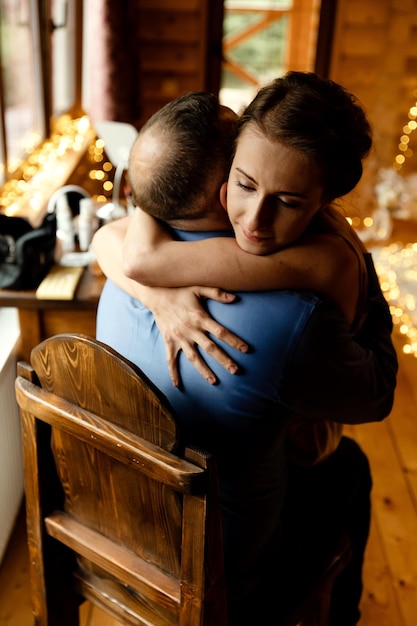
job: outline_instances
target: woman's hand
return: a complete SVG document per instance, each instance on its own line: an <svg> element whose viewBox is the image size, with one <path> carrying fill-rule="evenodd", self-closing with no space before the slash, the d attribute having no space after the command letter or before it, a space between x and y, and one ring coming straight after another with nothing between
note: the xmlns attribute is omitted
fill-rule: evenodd
<svg viewBox="0 0 417 626"><path fill-rule="evenodd" d="M156 322L165 342L166 348L166 358L173 385L179 387L180 381L177 358L181 349L187 358L202 376L212 385L217 381L214 374L204 361L199 352L197 346L212 357L231 374L237 373L238 365L209 337L208 333L217 339L242 352L247 352L248 348L247 344L231 332L219 324L207 313L202 304L201 299L212 299L226 304L234 302L235 296L218 288L200 287L186 287L182 288L155 288L148 290L145 305L153 312Z"/></svg>

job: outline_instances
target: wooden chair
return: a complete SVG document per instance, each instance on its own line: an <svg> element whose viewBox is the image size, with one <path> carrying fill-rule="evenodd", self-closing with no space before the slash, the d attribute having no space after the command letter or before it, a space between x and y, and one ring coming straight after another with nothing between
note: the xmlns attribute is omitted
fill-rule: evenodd
<svg viewBox="0 0 417 626"><path fill-rule="evenodd" d="M25 469L25 485L33 612L37 626L78 626L80 605L86 598L123 624L147 626L227 626L227 615L216 467L211 457L200 450L182 447L177 421L165 398L139 369L96 340L80 335L58 335L44 341L31 352L31 364L19 362L16 395L20 407ZM345 545L332 559L314 583L308 595L288 620L286 626L324 626L333 580L343 565L347 550Z"/></svg>
<svg viewBox="0 0 417 626"><path fill-rule="evenodd" d="M227 624L216 475L212 460L203 452L182 449L177 422L163 397L139 371L109 348L83 336L59 335L46 340L32 351L31 367L19 363L16 387L21 414L25 470L25 483L33 607L36 624L43 626L78 625L78 606L83 599L88 599L125 624L194 626L198 624L223 625Z"/></svg>

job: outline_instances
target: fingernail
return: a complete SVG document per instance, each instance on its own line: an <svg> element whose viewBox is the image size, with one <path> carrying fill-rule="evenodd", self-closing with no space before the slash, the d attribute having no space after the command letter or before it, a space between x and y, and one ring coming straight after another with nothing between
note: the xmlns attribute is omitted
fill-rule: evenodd
<svg viewBox="0 0 417 626"><path fill-rule="evenodd" d="M235 374L236 373L238 369L236 365L230 365L228 368L228 372L231 374Z"/></svg>
<svg viewBox="0 0 417 626"><path fill-rule="evenodd" d="M206 379L209 384L213 385L215 382L215 378L211 376L208 376L207 379Z"/></svg>
<svg viewBox="0 0 417 626"><path fill-rule="evenodd" d="M245 353L248 351L248 346L244 344L243 344L239 346L239 351Z"/></svg>
<svg viewBox="0 0 417 626"><path fill-rule="evenodd" d="M234 295L236 294L226 293L225 296L226 300L234 300L236 296Z"/></svg>

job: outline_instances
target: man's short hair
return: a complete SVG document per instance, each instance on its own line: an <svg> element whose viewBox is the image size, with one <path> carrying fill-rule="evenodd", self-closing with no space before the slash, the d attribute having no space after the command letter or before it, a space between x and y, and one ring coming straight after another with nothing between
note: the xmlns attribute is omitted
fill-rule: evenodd
<svg viewBox="0 0 417 626"><path fill-rule="evenodd" d="M128 174L134 204L158 219L167 220L200 217L207 203L206 190L214 183L219 190L222 183L227 180L233 154L236 127L234 114L227 115L215 95L205 92L190 92L170 102L150 118L142 128L137 141L141 141L145 135L156 137L161 146L160 157L152 165L152 175L143 178L134 157L130 159Z"/></svg>

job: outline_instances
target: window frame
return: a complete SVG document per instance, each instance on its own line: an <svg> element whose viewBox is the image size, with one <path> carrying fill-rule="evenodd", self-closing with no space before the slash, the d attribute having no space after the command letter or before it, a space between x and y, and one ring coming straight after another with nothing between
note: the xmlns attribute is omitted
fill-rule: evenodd
<svg viewBox="0 0 417 626"><path fill-rule="evenodd" d="M82 0L61 0L61 6L57 8L63 17L55 24L52 18L53 0L21 0L24 4L17 5L27 16L30 27L30 36L33 47L33 63L35 104L36 110L32 111L33 118L37 120L40 136L36 146L31 149L18 154L18 161L15 166L11 166L10 156L16 146L8 135L8 131L5 119L6 111L6 103L4 89L4 69L3 60L0 66L0 185L4 185L8 181L19 176L23 165L33 150L39 148L51 135L60 116L68 114L73 118L82 114L81 102L82 42L83 4ZM68 90L73 97L67 111L54 112L53 93L54 76L53 59L53 42L54 32L59 29L68 27L69 22L72 26L69 36L74 40L69 43L68 48L73 55L73 70L70 75L71 84Z"/></svg>
<svg viewBox="0 0 417 626"><path fill-rule="evenodd" d="M45 115L45 107L43 89L44 82L42 57L41 28L37 0L22 0L8 7L3 5L0 17L0 37L4 36L0 43L0 56L1 60L0 73L0 158L1 162L0 183L4 183L15 175L21 164L28 157L32 150L45 140L48 130ZM3 58L3 54L10 42L5 35L10 18L14 26L28 28L28 45L32 48L25 52L30 60L30 66L23 67L26 73L19 74L17 66L13 68L13 78L21 78L16 83L19 90L19 84L23 84L28 75L33 77L32 92L33 101L29 109L32 126L25 127L21 133L17 123L15 127L6 120L6 115L13 116L13 107L7 106L5 78L9 69L7 58ZM18 149L19 141L24 143L31 132L40 135L35 144ZM12 57L10 63L12 67L15 62ZM17 162L13 165L12 157ZM17 121L19 118L19 111L16 116Z"/></svg>

